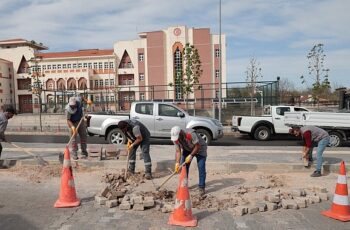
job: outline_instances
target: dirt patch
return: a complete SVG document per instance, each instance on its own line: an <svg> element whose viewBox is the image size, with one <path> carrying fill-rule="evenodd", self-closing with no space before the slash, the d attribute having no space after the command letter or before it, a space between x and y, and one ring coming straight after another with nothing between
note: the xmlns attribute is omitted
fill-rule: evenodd
<svg viewBox="0 0 350 230"><path fill-rule="evenodd" d="M10 171L16 174L20 177L25 178L30 181L36 183L40 183L44 180L48 180L55 177L59 177L61 176L62 166L60 165L49 165L45 166L24 166L14 167L10 169Z"/></svg>

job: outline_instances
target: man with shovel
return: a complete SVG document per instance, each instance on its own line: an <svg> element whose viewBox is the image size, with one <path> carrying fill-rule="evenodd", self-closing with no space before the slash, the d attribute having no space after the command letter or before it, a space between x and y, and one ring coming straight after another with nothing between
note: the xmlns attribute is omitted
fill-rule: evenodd
<svg viewBox="0 0 350 230"><path fill-rule="evenodd" d="M4 113L0 113L0 141L5 141L6 143L7 141L5 135L5 131L7 127L8 121L10 119L16 114L15 110L12 108L7 108ZM2 147L1 142L0 143L0 157L1 159Z"/></svg>
<svg viewBox="0 0 350 230"><path fill-rule="evenodd" d="M128 170L131 174L135 174L136 156L136 151L139 146L141 146L141 150L144 158L145 172L145 177L148 181L152 179L152 166L150 154L150 133L146 126L140 122L136 120L130 119L132 120L127 120L119 121L118 127L125 135L128 139L128 147L129 161Z"/></svg>
<svg viewBox="0 0 350 230"><path fill-rule="evenodd" d="M83 108L82 100L86 100L85 99L79 96L75 97L71 97L69 98L69 102L65 109L66 111L66 115L68 127L70 128L70 137L74 136L73 140L72 141L72 157L74 160L78 160L78 147L76 134L79 134L81 149L82 154L81 158L86 159L88 155L87 148L87 138L86 125L84 120L80 121L82 119L84 119ZM91 101L87 100L87 104L91 104Z"/></svg>
<svg viewBox="0 0 350 230"><path fill-rule="evenodd" d="M191 162L194 156L197 158L197 163L199 174L199 185L198 183L199 191L199 195L204 197L205 193L206 169L207 147L206 143L193 129L189 129L183 130L178 126L174 126L171 130L171 139L175 146L175 152L176 150L175 157L176 162L175 165L175 172L179 173L180 167L180 161L182 165L183 161L186 163L187 175L188 175Z"/></svg>

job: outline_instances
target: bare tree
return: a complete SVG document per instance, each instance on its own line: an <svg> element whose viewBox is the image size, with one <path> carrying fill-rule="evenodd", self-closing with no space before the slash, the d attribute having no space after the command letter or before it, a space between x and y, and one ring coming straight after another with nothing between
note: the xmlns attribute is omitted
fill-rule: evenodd
<svg viewBox="0 0 350 230"><path fill-rule="evenodd" d="M258 63L256 59L254 58L255 57L251 58L248 66L246 72L246 78L247 86L251 101L251 116L255 115L255 110L254 105L253 98L256 92L257 84L257 79L263 77L261 73L261 68L259 67L260 63Z"/></svg>
<svg viewBox="0 0 350 230"><path fill-rule="evenodd" d="M312 49L309 52L307 56L309 63L308 67L309 73L308 71L309 76L313 83L312 84L312 95L313 99L317 104L319 107L319 102L320 96L324 96L330 93L330 83L328 79L329 75L328 76L329 69L324 67L324 60L326 55L324 53L323 47L324 45L320 43L321 44L314 45ZM301 76L302 84L306 83L306 80L304 76Z"/></svg>
<svg viewBox="0 0 350 230"><path fill-rule="evenodd" d="M295 92L295 87L293 82L286 78L281 78L280 82L279 83L279 93L280 101L283 103L290 103L292 104L296 102L294 102Z"/></svg>

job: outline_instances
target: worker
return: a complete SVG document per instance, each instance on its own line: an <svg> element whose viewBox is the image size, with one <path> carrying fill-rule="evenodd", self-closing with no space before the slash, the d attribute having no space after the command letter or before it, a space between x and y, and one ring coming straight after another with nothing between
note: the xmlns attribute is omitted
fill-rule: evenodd
<svg viewBox="0 0 350 230"><path fill-rule="evenodd" d="M183 130L178 126L174 126L171 130L171 139L175 146L175 172L179 173L180 167L184 162L186 163L187 175L188 177L189 169L193 157L197 157L197 164L199 175L199 185L198 183L199 191L199 195L204 197L205 193L206 169L207 149L207 145L205 141L201 137L201 136L192 129L187 129Z"/></svg>
<svg viewBox="0 0 350 230"><path fill-rule="evenodd" d="M128 139L128 149L129 159L128 172L132 174L136 173L135 172L136 158L136 150L140 145L141 149L144 161L145 169L145 178L148 180L152 179L152 166L150 154L150 133L146 126L142 124L142 123L138 121L133 119L119 121L118 127L124 134Z"/></svg>
<svg viewBox="0 0 350 230"><path fill-rule="evenodd" d="M0 114L0 141L1 141L7 142L8 141L5 136L5 131L7 127L8 123L8 120L12 118L16 113L14 109L12 108L8 108L4 110L6 111L1 113ZM2 147L1 142L0 143L0 157L1 159Z"/></svg>
<svg viewBox="0 0 350 230"><path fill-rule="evenodd" d="M328 132L318 127L314 126L304 126L302 127L292 127L289 132L290 133L298 137L302 137L303 141L304 139L304 144L302 153L302 157L311 163L312 163L313 160L312 155L312 150L311 152L313 142L318 145L317 146L317 163L316 170L309 176L314 177L318 177L322 176L321 172L323 160L322 156L325 149L329 144L330 138Z"/></svg>
<svg viewBox="0 0 350 230"><path fill-rule="evenodd" d="M66 117L68 126L70 129L70 137L74 136L72 142L72 156L73 160L78 160L78 153L77 134L79 134L81 149L81 155L82 153L81 159L85 159L88 157L87 146L87 137L86 126L84 118L83 105L83 101L87 102L88 105L91 105L93 103L91 101L86 99L80 95L76 96L74 96L69 98L69 102L65 108L66 112ZM78 128L78 125L81 119L83 119L79 126Z"/></svg>

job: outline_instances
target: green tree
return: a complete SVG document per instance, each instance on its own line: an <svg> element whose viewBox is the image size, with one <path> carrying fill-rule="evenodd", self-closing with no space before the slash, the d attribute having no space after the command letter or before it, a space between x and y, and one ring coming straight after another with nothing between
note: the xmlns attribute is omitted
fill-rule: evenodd
<svg viewBox="0 0 350 230"><path fill-rule="evenodd" d="M190 94L195 92L195 85L199 83L199 80L203 72L202 65L198 51L194 46L187 43L184 48L182 55L182 59L184 68L175 68L174 78L175 86L177 90L181 95L181 97L186 96L186 109L188 109L188 98ZM169 86L173 87L174 83L169 83Z"/></svg>
<svg viewBox="0 0 350 230"><path fill-rule="evenodd" d="M320 96L326 96L329 92L330 94L330 85L328 72L330 71L329 69L324 67L324 60L326 56L324 53L324 48L323 50L324 45L320 43L321 44L314 45L310 51L309 52L307 56L309 62L308 69L309 78L312 80L312 95L313 99L317 104L319 107L319 102ZM302 84L307 83L306 79L303 75L299 78L302 80Z"/></svg>
<svg viewBox="0 0 350 230"><path fill-rule="evenodd" d="M248 66L246 72L246 77L247 87L251 100L251 115L255 115L255 112L253 98L256 92L257 86L257 79L263 77L261 73L261 69L259 66L261 65L257 62L256 58L251 58Z"/></svg>

